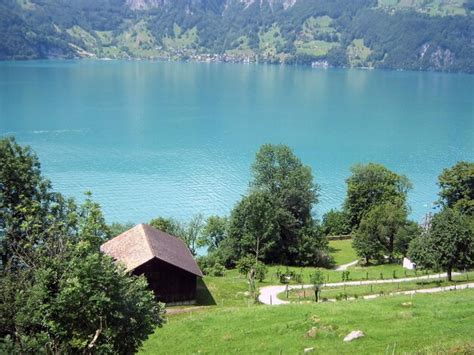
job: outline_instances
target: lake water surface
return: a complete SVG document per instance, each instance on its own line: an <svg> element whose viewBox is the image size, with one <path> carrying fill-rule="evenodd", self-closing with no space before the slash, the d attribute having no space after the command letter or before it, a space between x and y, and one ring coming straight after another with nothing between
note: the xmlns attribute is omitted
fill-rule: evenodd
<svg viewBox="0 0 474 355"><path fill-rule="evenodd" d="M314 208L317 217L331 208L340 206L344 198L350 166L359 162L379 162L399 173L406 174L415 186L409 195L413 218L419 220L430 210L437 197L437 177L443 168L451 166L459 160L474 160L474 76L458 74L349 70L319 70L303 67L260 65L101 61L0 62L0 136L14 135L21 144L31 145L41 160L43 173L52 180L55 188L67 195L82 199L83 191L90 190L101 204L108 221L144 222L158 215L185 219L194 213L226 214L247 190L251 163L259 146L265 142L289 144L303 161L312 167L315 179L321 187L320 203Z"/></svg>

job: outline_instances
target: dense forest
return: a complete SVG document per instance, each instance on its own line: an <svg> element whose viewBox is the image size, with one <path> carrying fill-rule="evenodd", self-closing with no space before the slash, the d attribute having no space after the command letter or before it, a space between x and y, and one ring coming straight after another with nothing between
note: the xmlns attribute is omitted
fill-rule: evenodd
<svg viewBox="0 0 474 355"><path fill-rule="evenodd" d="M106 58L186 59L206 61L260 62L314 65L318 67L362 67L396 69L474 72L474 0L411 0L407 1L393 0L191 0L0 0L0 59L75 58L79 57Z"/></svg>

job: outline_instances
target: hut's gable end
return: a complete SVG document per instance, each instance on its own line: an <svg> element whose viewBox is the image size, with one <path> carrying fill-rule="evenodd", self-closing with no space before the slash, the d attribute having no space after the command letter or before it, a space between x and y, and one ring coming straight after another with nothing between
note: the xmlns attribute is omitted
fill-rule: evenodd
<svg viewBox="0 0 474 355"><path fill-rule="evenodd" d="M196 294L197 276L173 265L155 258L140 266L133 271L133 274L138 275L144 275L146 278L150 287L158 300L168 303L176 303L187 302L196 298Z"/></svg>

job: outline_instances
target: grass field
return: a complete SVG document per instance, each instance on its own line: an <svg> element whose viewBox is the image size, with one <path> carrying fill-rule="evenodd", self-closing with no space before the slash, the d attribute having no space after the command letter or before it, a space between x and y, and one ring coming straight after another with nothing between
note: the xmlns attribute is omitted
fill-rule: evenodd
<svg viewBox="0 0 474 355"><path fill-rule="evenodd" d="M345 240L334 240L329 242L330 251L335 261L336 265L346 264L358 259L358 257L355 251L352 247L352 240L349 239Z"/></svg>
<svg viewBox="0 0 474 355"><path fill-rule="evenodd" d="M375 279L373 280L420 276L429 273L413 270L407 270L398 264L380 264L382 265L356 266L348 267L349 276L349 280L354 281ZM315 268L311 267L288 267L288 270L301 275L302 283L309 283L311 274L314 273ZM269 266L266 282L270 282L272 284L278 284L279 280L277 276L278 271L280 272L286 272L287 268L286 266ZM323 269L323 273L325 277L325 281L329 283L342 281L342 272L334 269ZM290 284L300 283L291 279Z"/></svg>
<svg viewBox="0 0 474 355"><path fill-rule="evenodd" d="M302 353L305 348L314 347L315 353L334 354L349 353L358 354L419 352L424 353L474 353L474 290L464 290L430 295L402 296L388 297L369 301L363 300L348 302L277 306L240 307L215 308L208 310L170 316L166 325L150 337L141 350L141 354L180 354L203 353L219 354L252 353L296 354ZM361 330L367 335L363 338L349 343L343 342L343 337L353 330ZM314 327L315 336L311 337L306 333ZM405 301L412 303L404 306Z"/></svg>
<svg viewBox="0 0 474 355"><path fill-rule="evenodd" d="M378 6L382 8L398 10L411 9L433 16L460 15L466 15L466 10L463 6L466 0L378 0Z"/></svg>
<svg viewBox="0 0 474 355"><path fill-rule="evenodd" d="M198 292L197 305L214 306L224 307L231 306L246 306L250 303L247 295L248 287L246 279L235 270L227 270L224 277L219 277L205 276L198 286ZM361 266L353 266L348 269L349 273L349 279L353 281L372 279L376 280L409 277L422 276L424 273L411 270L405 270L401 265L395 264L382 264L384 265ZM278 265L268 266L267 276L263 282L258 283L258 287L280 284L279 274L291 271L298 275L301 275L301 280L304 285L310 283L310 275L316 270L312 267L289 267ZM351 246L351 240L330 241L330 250L338 266L352 261L357 260L357 256ZM331 269L324 269L325 278L326 282L342 282L342 272ZM289 283L293 285L299 284L293 279Z"/></svg>
<svg viewBox="0 0 474 355"><path fill-rule="evenodd" d="M334 299L343 295L347 295L349 297L357 297L374 294L382 294L386 295L390 293L429 288L442 287L474 281L474 271L463 275L454 276L452 282L449 282L444 279L438 279L422 280L406 282L355 286L337 287L323 287L321 293L322 298ZM310 289L293 289L288 292L288 299L283 291L278 297L281 299L292 301L301 301L314 300L314 292Z"/></svg>
<svg viewBox="0 0 474 355"><path fill-rule="evenodd" d="M392 354L409 352L430 353L474 353L474 289L412 296L390 296L368 301L360 299L349 302L334 302L293 304L275 307L255 304L247 297L247 280L235 270L228 270L224 277L205 276L198 286L197 306L208 307L187 307L184 313L170 314L164 327L156 330L139 352L145 354L182 354L205 353L209 354L262 353L299 354L306 348L313 348L316 353L332 354L351 353L383 353ZM332 287L323 290L322 297L333 298L345 292L349 297L382 292L386 294L392 292L449 285L445 280L430 280L368 286ZM407 276L420 276L425 273L404 270L400 265L392 264L370 266L355 266L348 269L350 280L401 278ZM330 241L330 249L337 265L348 263L357 259L350 240ZM269 266L266 279L257 286L279 285L278 273L286 272L286 266ZM363 338L349 343L343 342L343 338L352 330L361 330L367 335ZM301 276L303 283L307 283L314 268L302 268L293 267L288 268ZM324 271L329 282L341 282L342 272L328 269ZM290 300L299 300L298 290L290 292ZM309 301L312 297L311 290L306 290ZM466 281L466 275L454 277ZM469 280L474 279L474 273L469 273Z"/></svg>

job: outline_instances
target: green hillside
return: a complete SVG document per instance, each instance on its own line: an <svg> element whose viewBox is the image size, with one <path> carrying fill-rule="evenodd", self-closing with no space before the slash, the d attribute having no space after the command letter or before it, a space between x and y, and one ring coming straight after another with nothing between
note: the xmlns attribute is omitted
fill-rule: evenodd
<svg viewBox="0 0 474 355"><path fill-rule="evenodd" d="M409 353L432 354L471 354L474 350L472 335L474 331L474 290L466 290L427 295L389 297L371 301L362 300L300 305L264 306L245 308L222 308L209 311L204 310L170 316L165 327L157 330L144 345L141 354L165 354L170 353L189 354L193 353L216 354L258 354L262 353L277 354L302 354L304 350L312 348L312 353L331 354L400 354ZM348 343L343 341L344 337L353 330L362 330L366 336Z"/></svg>
<svg viewBox="0 0 474 355"><path fill-rule="evenodd" d="M474 31L474 0L356 0L352 1L334 0L255 1L225 0L179 0L171 2L156 0L83 0L79 1L55 0L0 0L0 59L72 58L77 57L108 58L187 59L207 61L257 62L312 64L316 66L355 67L474 72L474 43L472 39Z"/></svg>

